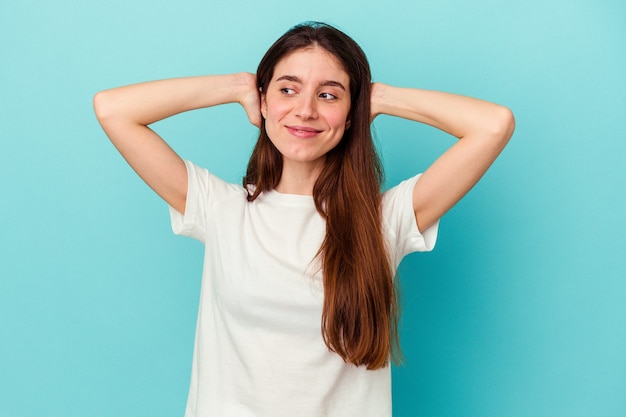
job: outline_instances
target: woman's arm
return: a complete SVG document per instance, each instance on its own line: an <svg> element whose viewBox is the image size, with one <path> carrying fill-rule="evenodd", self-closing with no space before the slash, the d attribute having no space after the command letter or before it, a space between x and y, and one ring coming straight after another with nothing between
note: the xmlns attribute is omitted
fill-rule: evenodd
<svg viewBox="0 0 626 417"><path fill-rule="evenodd" d="M139 176L170 205L183 214L185 210L187 188L187 175L186 168L182 160L148 125L181 112L228 103L237 102L242 104L251 122L256 125L260 125L259 97L254 74L240 73L229 75L192 77L149 82L122 87L97 93L94 98L94 109L99 122L114 145Z"/></svg>
<svg viewBox="0 0 626 417"><path fill-rule="evenodd" d="M425 123L444 131L460 139L428 168L416 183L413 194L413 205L419 230L423 231L429 227L463 197L478 181L504 148L513 133L515 124L512 112L505 107L477 99L441 92L394 87L375 82L372 87L372 115L386 114Z"/></svg>

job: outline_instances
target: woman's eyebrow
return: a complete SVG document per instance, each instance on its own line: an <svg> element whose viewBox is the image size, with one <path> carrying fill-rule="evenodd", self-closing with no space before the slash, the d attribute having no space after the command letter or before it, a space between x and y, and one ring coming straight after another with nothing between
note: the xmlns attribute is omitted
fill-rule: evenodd
<svg viewBox="0 0 626 417"><path fill-rule="evenodd" d="M276 79L277 83L279 81L288 81L302 84L302 80L296 76L292 75L282 75ZM337 87L345 91L347 91L344 85L341 83L337 81L331 80L326 80L322 82L321 81L320 86L328 86Z"/></svg>

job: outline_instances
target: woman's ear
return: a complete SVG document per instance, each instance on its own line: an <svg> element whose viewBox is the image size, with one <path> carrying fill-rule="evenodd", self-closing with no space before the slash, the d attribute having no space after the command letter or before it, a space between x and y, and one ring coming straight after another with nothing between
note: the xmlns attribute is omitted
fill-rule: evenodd
<svg viewBox="0 0 626 417"><path fill-rule="evenodd" d="M259 88L260 98L260 104L261 116L262 114L263 118L266 118L267 110L266 95L264 94L263 93L261 88Z"/></svg>
<svg viewBox="0 0 626 417"><path fill-rule="evenodd" d="M345 126L345 130L348 130L350 128L351 124L351 120L349 118L346 122Z"/></svg>

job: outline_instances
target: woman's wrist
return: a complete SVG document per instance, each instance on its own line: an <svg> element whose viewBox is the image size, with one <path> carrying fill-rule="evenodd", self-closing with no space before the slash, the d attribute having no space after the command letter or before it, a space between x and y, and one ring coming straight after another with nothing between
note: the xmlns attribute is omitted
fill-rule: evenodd
<svg viewBox="0 0 626 417"><path fill-rule="evenodd" d="M388 108L389 92L392 87L388 85L378 82L372 83L371 96L371 110L372 120L376 117L381 114L388 114Z"/></svg>
<svg viewBox="0 0 626 417"><path fill-rule="evenodd" d="M252 91L256 91L256 78L255 74L250 73L246 72L241 72L230 75L232 76L231 92L232 90L235 96L233 101L241 104Z"/></svg>

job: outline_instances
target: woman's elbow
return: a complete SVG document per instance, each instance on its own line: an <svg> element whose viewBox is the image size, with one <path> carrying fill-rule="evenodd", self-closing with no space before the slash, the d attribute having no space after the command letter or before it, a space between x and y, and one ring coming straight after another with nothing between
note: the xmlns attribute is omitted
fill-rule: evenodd
<svg viewBox="0 0 626 417"><path fill-rule="evenodd" d="M515 119L512 111L505 106L495 105L485 119L481 128L480 136L482 136L490 146L494 146L500 150L504 148L513 134L515 127Z"/></svg>
<svg viewBox="0 0 626 417"><path fill-rule="evenodd" d="M515 129L515 118L513 113L511 109L507 107L503 106L498 106L497 114L494 118L494 134L502 140L506 144L512 136Z"/></svg>
<svg viewBox="0 0 626 417"><path fill-rule="evenodd" d="M108 90L104 90L96 93L93 98L93 106L96 117L100 123L101 123L111 116L113 108Z"/></svg>

